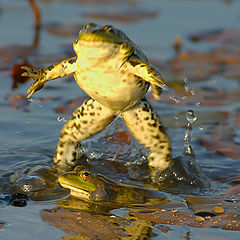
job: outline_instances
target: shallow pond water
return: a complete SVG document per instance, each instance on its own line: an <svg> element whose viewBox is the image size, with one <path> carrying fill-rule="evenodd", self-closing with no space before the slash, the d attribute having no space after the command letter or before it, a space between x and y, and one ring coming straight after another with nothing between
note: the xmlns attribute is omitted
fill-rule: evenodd
<svg viewBox="0 0 240 240"><path fill-rule="evenodd" d="M240 190L239 184L240 178L239 162L240 158L240 89L239 85L240 73L240 11L240 1L184 1L127 0L123 1L112 0L96 1L37 1L41 16L41 27L39 31L34 27L34 15L28 1L2 0L0 6L0 27L1 31L0 48L0 186L0 239L85 239L80 236L96 239L136 239L140 236L144 239L201 239L205 237L212 239L239 239L239 228L235 226L235 230L214 225L205 229L193 224L193 219L202 214L219 217L212 210L220 201L227 214L240 215L238 197ZM71 113L86 97L85 93L79 89L71 76L48 83L46 87L35 94L30 101L25 101L25 94L30 82L23 83L13 82L14 67L18 64L23 64L25 60L31 65L38 67L46 66L73 55L72 44L81 26L89 22L114 25L124 31L134 42L138 44L151 61L164 72L169 90L163 92L160 102L155 101L149 91L147 97L160 117L171 140L173 158L181 159L185 143L184 138L187 124L186 113L189 109L194 111L198 119L193 122L191 145L195 153L195 160L203 171L204 179L210 187L203 188L185 183L170 188L162 186L169 196L169 204L155 206L156 216L159 209L179 211L184 210L192 211L194 215L189 217L189 222L183 225L172 216L166 215L166 222L154 219L145 213L153 211L146 207L120 207L116 209L101 208L82 202L78 213L56 206L67 194L56 182L56 175L52 172L45 174L46 189L31 193L25 207L15 207L9 204L9 195L19 191L16 182L19 176L24 177L35 168L46 169L51 168L51 162L62 126ZM84 151L83 163L90 165L93 169L117 181L140 186L147 184L144 160L147 153L129 134L120 117L106 130L83 143ZM197 200L190 200L189 196L203 196L208 207ZM172 219L173 224L167 223L167 218ZM148 183L149 188L157 188ZM37 174L43 175L40 169Z"/></svg>

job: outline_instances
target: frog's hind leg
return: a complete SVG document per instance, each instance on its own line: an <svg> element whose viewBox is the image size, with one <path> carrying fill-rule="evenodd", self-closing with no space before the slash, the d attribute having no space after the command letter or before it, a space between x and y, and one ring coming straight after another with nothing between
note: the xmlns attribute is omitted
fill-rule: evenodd
<svg viewBox="0 0 240 240"><path fill-rule="evenodd" d="M115 117L115 111L108 108L99 103L92 99L88 99L78 108L74 112L72 116L64 126L63 126L59 140L53 160L54 165L62 170L66 170L76 165L77 161L78 146L79 142L92 136L104 129Z"/></svg>
<svg viewBox="0 0 240 240"><path fill-rule="evenodd" d="M151 177L154 182L156 181L157 174L170 166L170 152L171 152L169 139L162 124L146 99L145 98L140 101L140 103L123 112L122 115L127 126L130 131L137 140L145 147L149 150L148 163L151 173Z"/></svg>

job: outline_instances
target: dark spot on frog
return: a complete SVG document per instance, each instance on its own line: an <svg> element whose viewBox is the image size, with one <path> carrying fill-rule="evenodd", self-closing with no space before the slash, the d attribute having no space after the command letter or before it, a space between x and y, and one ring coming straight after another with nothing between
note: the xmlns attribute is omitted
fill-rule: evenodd
<svg viewBox="0 0 240 240"><path fill-rule="evenodd" d="M129 61L132 66L134 67L140 63L135 60L131 60Z"/></svg>
<svg viewBox="0 0 240 240"><path fill-rule="evenodd" d="M50 72L54 67L54 65L52 65L47 68Z"/></svg>
<svg viewBox="0 0 240 240"><path fill-rule="evenodd" d="M159 135L154 136L153 134L152 137L154 139L160 140L158 139L160 139Z"/></svg>
<svg viewBox="0 0 240 240"><path fill-rule="evenodd" d="M165 132L165 128L161 125L158 127L159 131L164 132Z"/></svg>
<svg viewBox="0 0 240 240"><path fill-rule="evenodd" d="M149 106L145 103L144 102L144 107L142 107L142 111L149 112L150 110Z"/></svg>
<svg viewBox="0 0 240 240"><path fill-rule="evenodd" d="M71 64L72 64L76 62L76 59L74 57L73 59L71 59L67 62Z"/></svg>
<svg viewBox="0 0 240 240"><path fill-rule="evenodd" d="M152 124L148 123L149 126L153 127L157 127L156 121Z"/></svg>
<svg viewBox="0 0 240 240"><path fill-rule="evenodd" d="M72 156L73 154L73 158L74 160L77 159L77 152L73 152Z"/></svg>
<svg viewBox="0 0 240 240"><path fill-rule="evenodd" d="M90 116L94 116L95 114L95 112L90 112Z"/></svg>

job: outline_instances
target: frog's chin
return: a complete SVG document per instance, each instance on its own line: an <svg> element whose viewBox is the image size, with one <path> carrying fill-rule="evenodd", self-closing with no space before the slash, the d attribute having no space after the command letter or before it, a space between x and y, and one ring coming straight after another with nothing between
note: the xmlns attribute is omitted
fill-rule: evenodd
<svg viewBox="0 0 240 240"><path fill-rule="evenodd" d="M63 188L67 188L70 189L70 194L75 197L80 199L89 200L90 200L90 193L81 189L77 188L73 186L68 185L63 183L61 183L61 185Z"/></svg>
<svg viewBox="0 0 240 240"><path fill-rule="evenodd" d="M81 58L88 59L106 59L113 58L119 54L120 46L120 45L116 43L100 42L93 42L83 41L79 41L77 45L74 45L74 49L76 53L77 56L81 56Z"/></svg>

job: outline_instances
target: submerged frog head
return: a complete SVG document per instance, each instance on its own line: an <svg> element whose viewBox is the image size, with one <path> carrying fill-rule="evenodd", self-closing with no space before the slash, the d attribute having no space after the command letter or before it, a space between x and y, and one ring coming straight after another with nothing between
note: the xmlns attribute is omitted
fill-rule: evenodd
<svg viewBox="0 0 240 240"><path fill-rule="evenodd" d="M87 169L80 165L75 168L74 171L68 172L62 174L58 177L58 181L62 187L70 189L70 193L71 195L84 200L91 201L108 201L110 197L109 194L107 187L103 178L99 175Z"/></svg>
<svg viewBox="0 0 240 240"><path fill-rule="evenodd" d="M90 58L101 58L119 54L119 50L125 49L128 44L132 45L128 37L121 31L117 29L110 25L99 26L93 23L89 23L80 30L78 39L74 41L73 46L74 50L78 56Z"/></svg>

